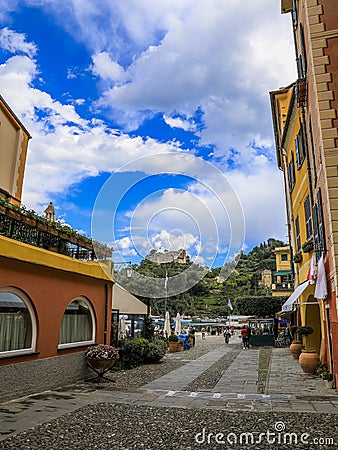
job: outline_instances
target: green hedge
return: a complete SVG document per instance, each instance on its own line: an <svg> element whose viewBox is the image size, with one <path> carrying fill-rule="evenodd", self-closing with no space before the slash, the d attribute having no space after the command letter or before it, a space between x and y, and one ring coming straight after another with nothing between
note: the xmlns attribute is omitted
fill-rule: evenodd
<svg viewBox="0 0 338 450"><path fill-rule="evenodd" d="M144 338L136 338L129 340L124 341L123 346L120 351L120 365L124 368L131 368L146 363L155 363L161 360L165 354L167 347L166 343L164 339L160 337L154 337L151 341Z"/></svg>

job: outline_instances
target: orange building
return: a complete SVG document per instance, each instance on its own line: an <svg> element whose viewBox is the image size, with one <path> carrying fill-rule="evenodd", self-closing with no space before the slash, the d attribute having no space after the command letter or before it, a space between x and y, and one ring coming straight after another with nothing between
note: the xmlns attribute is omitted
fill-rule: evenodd
<svg viewBox="0 0 338 450"><path fill-rule="evenodd" d="M79 235L69 228L38 216L33 212L20 207L24 170L29 134L5 102L0 98L0 235L0 399L4 401L81 380L89 375L84 353L88 345L96 343L110 343L113 280L108 271L104 271L96 258L91 240Z"/></svg>

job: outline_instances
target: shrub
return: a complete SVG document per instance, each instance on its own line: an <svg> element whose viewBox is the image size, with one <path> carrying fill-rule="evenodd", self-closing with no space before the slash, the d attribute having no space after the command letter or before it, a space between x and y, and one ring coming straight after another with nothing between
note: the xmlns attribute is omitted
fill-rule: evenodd
<svg viewBox="0 0 338 450"><path fill-rule="evenodd" d="M297 328L297 334L301 336L308 336L314 332L313 328L309 326L301 326Z"/></svg>
<svg viewBox="0 0 338 450"><path fill-rule="evenodd" d="M123 350L121 353L121 362L123 367L128 368L136 367L144 362L145 356L148 352L149 342L146 338L135 338L131 340L125 340Z"/></svg>
<svg viewBox="0 0 338 450"><path fill-rule="evenodd" d="M164 339L160 337L156 337L151 341L149 343L148 348L146 353L145 356L144 362L147 363L156 363L162 359L165 354L167 349L167 345L165 339Z"/></svg>
<svg viewBox="0 0 338 450"><path fill-rule="evenodd" d="M171 334L170 336L169 334L168 341L171 342L178 342L178 336L175 334Z"/></svg>

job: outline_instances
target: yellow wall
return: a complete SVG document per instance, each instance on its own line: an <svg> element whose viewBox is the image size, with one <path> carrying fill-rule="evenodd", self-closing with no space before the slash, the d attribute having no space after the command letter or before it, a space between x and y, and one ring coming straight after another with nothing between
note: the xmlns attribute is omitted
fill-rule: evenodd
<svg viewBox="0 0 338 450"><path fill-rule="evenodd" d="M0 255L5 257L30 263L70 272L101 279L112 280L107 271L102 269L100 263L92 261L86 261L86 262L36 247L14 240L1 236L0 237Z"/></svg>
<svg viewBox="0 0 338 450"><path fill-rule="evenodd" d="M300 237L301 245L307 240L306 233L306 228L304 202L309 193L309 187L306 156L298 170L297 165L295 139L300 129L301 112L297 105L296 101L292 101L293 86L276 91L270 93L277 151L277 156L279 167L284 171L285 188L285 192L288 214L288 222L290 226L290 242L293 255L299 251L296 238L296 228L295 224L297 215L299 219ZM319 352L320 342L322 334L322 311L320 311L320 305L312 305L308 303L316 302L313 296L314 286L310 285L299 298L301 326L312 326L315 330L314 334L308 337L306 345L313 347ZM306 253L302 252L302 262L294 264L295 282L295 286L306 281L311 257L313 253ZM292 154L294 159L295 183L291 193L289 189L287 168L292 158ZM276 252L277 267L282 271L280 256Z"/></svg>
<svg viewBox="0 0 338 450"><path fill-rule="evenodd" d="M28 143L30 136L28 132L20 122L2 97L0 95L0 189L9 194L9 200L16 205L21 203L22 190L25 168Z"/></svg>

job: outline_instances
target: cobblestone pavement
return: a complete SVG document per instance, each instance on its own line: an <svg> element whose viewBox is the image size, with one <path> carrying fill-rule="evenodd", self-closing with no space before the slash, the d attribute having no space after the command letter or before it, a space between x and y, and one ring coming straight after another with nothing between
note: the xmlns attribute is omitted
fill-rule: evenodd
<svg viewBox="0 0 338 450"><path fill-rule="evenodd" d="M232 338L229 345L225 345L221 337L208 336L205 342L198 338L196 348L186 352L167 354L161 364L144 366L125 372L113 372L109 375L116 382L82 383L0 404L0 449L84 449L148 450L157 449L214 449L221 448L246 449L338 449L337 415L338 411L338 395L331 389L326 388L323 381L317 377L303 374L298 362L292 359L288 349L278 348L274 349L256 348L242 351L238 337Z"/></svg>

